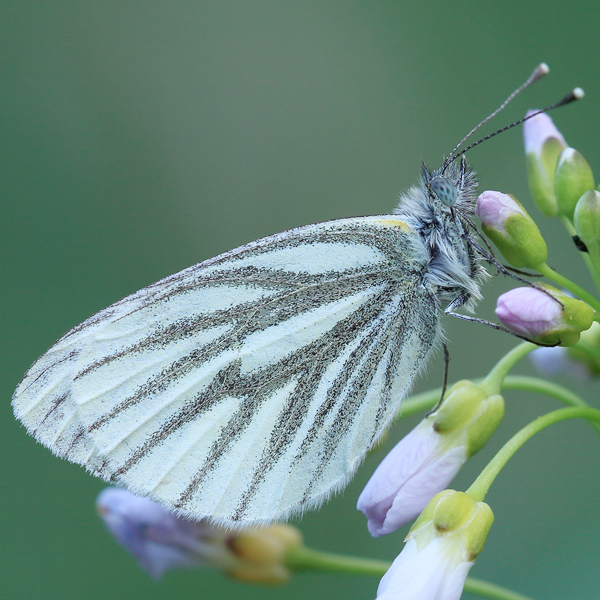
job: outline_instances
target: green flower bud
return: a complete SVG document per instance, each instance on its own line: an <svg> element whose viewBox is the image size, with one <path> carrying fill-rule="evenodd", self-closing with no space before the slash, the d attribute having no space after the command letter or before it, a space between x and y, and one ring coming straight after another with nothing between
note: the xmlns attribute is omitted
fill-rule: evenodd
<svg viewBox="0 0 600 600"><path fill-rule="evenodd" d="M488 397L482 405L481 409L477 417L471 424L467 430L467 438L468 456L470 457L477 453L487 442L500 423L504 415L504 401L502 396L497 394Z"/></svg>
<svg viewBox="0 0 600 600"><path fill-rule="evenodd" d="M482 502L476 502L468 493L446 490L434 497L408 534L405 548L396 559L380 583L378 590L378 600L435 598L447 600L460 597L467 574L481 551L494 518L490 507Z"/></svg>
<svg viewBox="0 0 600 600"><path fill-rule="evenodd" d="M555 193L557 201L558 210L558 214L573 219L574 210L579 199L584 193L594 188L594 178L591 168L583 156L576 150L572 148L567 148L560 153L556 168L555 177Z"/></svg>
<svg viewBox="0 0 600 600"><path fill-rule="evenodd" d="M527 170L529 183L532 196L539 209L547 216L555 216L559 213L554 188L554 175L559 154L567 147L566 141L547 114L540 114L525 122L523 127ZM536 111L528 111L528 115Z"/></svg>
<svg viewBox="0 0 600 600"><path fill-rule="evenodd" d="M477 200L475 211L482 223L482 228L485 234L493 241L509 264L518 268L534 268L546 262L548 256L547 247L536 224L518 200L509 195L493 191L486 191L481 194Z"/></svg>
<svg viewBox="0 0 600 600"><path fill-rule="evenodd" d="M441 434L453 432L468 425L479 411L481 402L487 398L487 392L472 382L467 380L463 380L458 382L451 387L442 404L432 417L434 417L433 426L434 430Z"/></svg>
<svg viewBox="0 0 600 600"><path fill-rule="evenodd" d="M592 255L600 253L600 192L593 190L589 190L583 194L576 204L574 215L574 225L580 239L586 246L588 250Z"/></svg>
<svg viewBox="0 0 600 600"><path fill-rule="evenodd" d="M475 506L475 502L472 497L463 492L456 492L440 499L435 508L433 516L433 522L434 526L439 533L456 531L455 530L464 526L472 519Z"/></svg>
<svg viewBox="0 0 600 600"><path fill-rule="evenodd" d="M456 494L455 490L446 489L436 494L427 504L411 527L409 531L408 537L422 527L427 527L431 524L437 504L443 498L449 495Z"/></svg>
<svg viewBox="0 0 600 600"><path fill-rule="evenodd" d="M494 520L494 516L490 506L483 502L477 502L474 508L474 514L472 519L464 533L464 543L465 550L468 554L470 560L475 560L482 551L490 528Z"/></svg>
<svg viewBox="0 0 600 600"><path fill-rule="evenodd" d="M504 414L504 399L499 395L490 395L484 388L468 380L464 380L456 383L450 390L439 409L428 418L433 418L433 429L441 434L451 435L454 445L466 445L467 459L475 454L485 445L500 423Z"/></svg>
<svg viewBox="0 0 600 600"><path fill-rule="evenodd" d="M437 537L442 537L453 540L460 549L463 560L474 561L482 550L490 528L494 520L494 516L490 506L483 502L476 502L468 493L451 490L444 490L432 498L411 529L406 539L415 539L419 550L430 543Z"/></svg>

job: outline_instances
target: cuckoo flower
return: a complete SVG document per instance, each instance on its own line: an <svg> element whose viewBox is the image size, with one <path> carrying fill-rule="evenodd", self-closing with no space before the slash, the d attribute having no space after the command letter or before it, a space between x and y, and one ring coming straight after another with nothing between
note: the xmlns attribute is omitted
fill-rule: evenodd
<svg viewBox="0 0 600 600"><path fill-rule="evenodd" d="M504 411L504 401L500 395L490 395L481 387L469 381L461 381L454 385L438 410L428 416L393 448L381 463L360 495L357 506L368 518L367 526L372 536L378 537L392 532L414 519L423 509L435 494L446 488L467 459L481 449L498 426Z"/></svg>

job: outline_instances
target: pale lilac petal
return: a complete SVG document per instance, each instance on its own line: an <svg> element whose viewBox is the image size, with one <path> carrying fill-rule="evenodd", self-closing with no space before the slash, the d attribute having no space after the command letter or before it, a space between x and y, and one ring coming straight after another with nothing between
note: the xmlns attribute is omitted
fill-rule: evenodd
<svg viewBox="0 0 600 600"><path fill-rule="evenodd" d="M385 592L389 585L391 580L395 577L398 572L401 571L406 563L410 565L417 554L417 545L414 538L409 538L402 551L393 562L389 569L384 575L380 581L377 592L378 597Z"/></svg>
<svg viewBox="0 0 600 600"><path fill-rule="evenodd" d="M448 438L434 431L430 419L422 422L398 443L382 461L365 487L357 502L357 508L364 513L368 520L367 526L372 536L378 537L392 532L413 520L419 514L434 495L447 487L467 458L467 448L463 445L452 447L448 443Z"/></svg>
<svg viewBox="0 0 600 600"><path fill-rule="evenodd" d="M378 537L395 531L405 524L415 519L422 511L430 500L438 493L447 488L467 459L467 446L458 446L451 449L434 460L424 465L417 475L409 479L398 489L391 507L387 512L383 522L377 529L374 521L369 520L368 527L372 537Z"/></svg>
<svg viewBox="0 0 600 600"><path fill-rule="evenodd" d="M550 377L565 373L570 375L576 379L584 381L588 381L592 375L585 364L570 357L568 349L564 347L558 346L556 347L542 347L538 348L529 354L529 358L539 372L543 375Z"/></svg>
<svg viewBox="0 0 600 600"><path fill-rule="evenodd" d="M418 470L426 459L437 449L439 442L439 434L433 432L431 425L428 421L423 421L399 441L381 462L365 487L358 501L358 509L362 510L361 505L376 503L393 494L398 487L398 481L408 479Z"/></svg>
<svg viewBox="0 0 600 600"><path fill-rule="evenodd" d="M524 211L515 200L506 194L495 191L485 191L477 198L475 210L477 216L481 221L483 225L500 231L505 231L505 223L508 218L514 215L518 214L526 216Z"/></svg>
<svg viewBox="0 0 600 600"><path fill-rule="evenodd" d="M567 147L566 141L551 119L547 114L543 113L524 122L523 127L523 131L525 150L526 154L532 152L540 155L542 146L547 139L551 138L555 138L562 144ZM529 110L527 116L537 111Z"/></svg>
<svg viewBox="0 0 600 600"><path fill-rule="evenodd" d="M527 337L536 338L541 334L554 329L560 325L562 313L559 303L542 291L529 287L514 289L500 296L497 301L496 314L502 323L513 331Z"/></svg>
<svg viewBox="0 0 600 600"><path fill-rule="evenodd" d="M368 520L367 526L372 536L377 537L393 532L418 516L434 495L447 487L467 458L467 448L463 445L452 447L448 443L447 436L443 436L433 430L432 421L426 419L401 440L389 453L377 468L358 499L357 508L364 513Z"/></svg>
<svg viewBox="0 0 600 600"><path fill-rule="evenodd" d="M175 516L160 505L144 497L139 497L125 490L117 488L107 488L100 493L97 500L97 508L106 526L120 544L136 558L141 567L157 580L166 572L173 569L195 567L214 560L223 554L223 549L212 543L210 538L214 533L213 528L205 523L192 521Z"/></svg>

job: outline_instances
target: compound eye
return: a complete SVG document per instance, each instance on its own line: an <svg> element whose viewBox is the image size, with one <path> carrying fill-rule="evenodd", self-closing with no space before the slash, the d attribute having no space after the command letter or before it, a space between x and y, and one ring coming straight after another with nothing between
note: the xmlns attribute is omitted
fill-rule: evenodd
<svg viewBox="0 0 600 600"><path fill-rule="evenodd" d="M444 205L451 207L457 202L457 188L455 183L451 180L445 177L435 177L430 181L431 188Z"/></svg>

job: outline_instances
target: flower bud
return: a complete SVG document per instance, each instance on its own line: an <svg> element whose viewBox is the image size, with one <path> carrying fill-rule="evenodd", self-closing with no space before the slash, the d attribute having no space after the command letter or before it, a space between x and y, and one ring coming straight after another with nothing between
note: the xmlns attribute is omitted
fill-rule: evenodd
<svg viewBox="0 0 600 600"><path fill-rule="evenodd" d="M538 287L528 287L516 288L500 296L497 301L496 314L500 321L511 331L542 344L569 346L576 344L582 331L589 329L593 322L594 311L585 302L573 298L546 284L538 284ZM543 288L548 294L538 288ZM554 298L559 300L563 307Z"/></svg>
<svg viewBox="0 0 600 600"><path fill-rule="evenodd" d="M504 401L500 395L489 396L484 389L470 381L461 381L453 386L439 409L427 417L395 446L380 464L360 495L357 506L368 518L368 528L372 536L377 537L393 532L416 517L424 508L432 497L450 483L465 461L482 448L497 427L504 413Z"/></svg>
<svg viewBox="0 0 600 600"><path fill-rule="evenodd" d="M467 493L445 490L432 499L407 536L405 547L380 582L377 595L377 600L422 600L426 598L441 600L459 600L468 572L482 549L494 519L492 511L486 503L474 501Z"/></svg>
<svg viewBox="0 0 600 600"><path fill-rule="evenodd" d="M230 547L235 555L243 561L240 565L228 571L228 575L234 578L255 583L282 584L289 580L291 573L284 563L290 551L302 545L302 537L299 531L293 527L282 524L276 524L269 527L261 528L251 528L243 530L230 542Z"/></svg>
<svg viewBox="0 0 600 600"><path fill-rule="evenodd" d="M523 125L524 140L528 178L532 196L539 209L547 216L555 216L559 213L554 188L554 176L558 157L562 150L567 147L566 141L547 114L542 113L526 121ZM526 115L536 112L529 110Z"/></svg>
<svg viewBox="0 0 600 600"><path fill-rule="evenodd" d="M158 504L145 497L139 497L125 490L111 487L102 491L98 497L97 506L98 511L108 529L122 546L136 558L140 566L154 578L159 579L170 570L208 566L220 568L232 577L258 583L285 583L291 574L285 565L286 554L302 544L301 534L294 528L287 525L274 525L270 527L252 527L239 531L222 529L204 521L194 521L177 516Z"/></svg>
<svg viewBox="0 0 600 600"><path fill-rule="evenodd" d="M600 257L600 192L593 190L589 190L582 195L577 202L574 213L574 224L577 234L588 250L593 257Z"/></svg>
<svg viewBox="0 0 600 600"><path fill-rule="evenodd" d="M565 148L559 156L555 174L555 192L558 209L558 214L573 219L574 210L578 200L584 193L594 188L594 178L591 168L583 156L576 150L572 148Z"/></svg>
<svg viewBox="0 0 600 600"><path fill-rule="evenodd" d="M534 268L544 263L548 259L547 247L536 224L518 200L511 196L500 192L486 191L481 194L477 200L475 211L482 223L482 228L485 234L493 241L509 264L518 268Z"/></svg>

